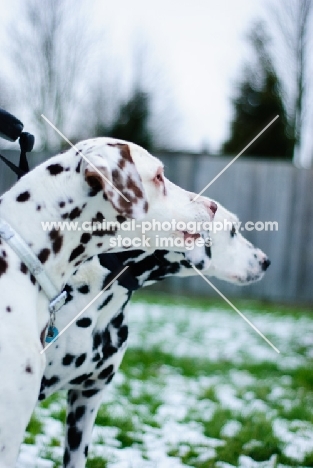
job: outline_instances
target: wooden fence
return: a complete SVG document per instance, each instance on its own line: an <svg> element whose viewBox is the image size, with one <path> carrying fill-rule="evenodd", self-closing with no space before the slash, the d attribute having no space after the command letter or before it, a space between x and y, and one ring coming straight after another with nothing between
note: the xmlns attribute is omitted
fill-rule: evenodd
<svg viewBox="0 0 313 468"><path fill-rule="evenodd" d="M230 297L248 297L274 301L301 303L313 303L313 170L296 169L290 164L282 162L259 161L247 158L241 158L225 171L204 194L219 201L226 207L237 214L242 222L278 221L278 231L251 231L245 235L249 240L268 254L272 263L263 280L251 286L237 287L215 279L213 281L222 292ZM157 155L164 163L167 177L177 184L189 190L197 192L201 190L224 168L231 158L205 155L177 154L162 154ZM217 295L200 277L193 278L167 280L161 287L178 294L182 292L203 295ZM0 177L0 192L7 190L17 179L1 162ZM48 155L34 153L29 156L31 167L44 160ZM18 152L1 151L1 153L17 163Z"/></svg>

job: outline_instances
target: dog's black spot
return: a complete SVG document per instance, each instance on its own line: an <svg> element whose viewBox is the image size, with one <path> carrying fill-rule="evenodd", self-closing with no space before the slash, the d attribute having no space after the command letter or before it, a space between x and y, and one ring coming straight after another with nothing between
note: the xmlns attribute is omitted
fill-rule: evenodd
<svg viewBox="0 0 313 468"><path fill-rule="evenodd" d="M98 243L95 245L99 248L103 246L103 243Z"/></svg>
<svg viewBox="0 0 313 468"><path fill-rule="evenodd" d="M78 407L77 407L75 411L75 415L76 421L79 421L84 415L86 410L85 406L80 406Z"/></svg>
<svg viewBox="0 0 313 468"><path fill-rule="evenodd" d="M119 337L118 347L119 347L127 340L128 336L128 326L124 325L125 326L120 327L118 331L118 339Z"/></svg>
<svg viewBox="0 0 313 468"><path fill-rule="evenodd" d="M84 383L84 387L87 388L92 386L96 383L95 380L89 379L87 379Z"/></svg>
<svg viewBox="0 0 313 468"><path fill-rule="evenodd" d="M93 236L96 236L101 237L107 235L114 235L117 230L117 228L115 227L113 227L109 229L95 229L93 232Z"/></svg>
<svg viewBox="0 0 313 468"><path fill-rule="evenodd" d="M101 345L102 341L101 334L98 332L94 334L93 341L93 350L95 350Z"/></svg>
<svg viewBox="0 0 313 468"><path fill-rule="evenodd" d="M97 212L94 218L92 218L91 222L92 224L94 223L98 223L96 222L102 223L105 219L104 215L100 212Z"/></svg>
<svg viewBox="0 0 313 468"><path fill-rule="evenodd" d="M92 361L95 362L99 361L101 356L99 356L101 355L97 352L93 357Z"/></svg>
<svg viewBox="0 0 313 468"><path fill-rule="evenodd" d="M44 377L43 379L46 387L50 387L58 383L60 380L58 376L54 376L49 379L47 379Z"/></svg>
<svg viewBox="0 0 313 468"><path fill-rule="evenodd" d="M67 292L66 301L65 299L65 304L66 304L72 300L73 299L73 295L71 293L73 292L73 288L70 285L66 284L63 290Z"/></svg>
<svg viewBox="0 0 313 468"><path fill-rule="evenodd" d="M101 369L103 366L106 360L107 359L104 358L100 359L96 365L96 369Z"/></svg>
<svg viewBox="0 0 313 468"><path fill-rule="evenodd" d="M36 210L39 211L41 210L41 205L37 205Z"/></svg>
<svg viewBox="0 0 313 468"><path fill-rule="evenodd" d="M40 401L44 400L46 398L44 393L40 393L38 399Z"/></svg>
<svg viewBox="0 0 313 468"><path fill-rule="evenodd" d="M73 199L71 198L69 198L68 201L71 205L73 203Z"/></svg>
<svg viewBox="0 0 313 468"><path fill-rule="evenodd" d="M128 219L123 216L119 215L118 215L117 214L116 219L121 225L123 223Z"/></svg>
<svg viewBox="0 0 313 468"><path fill-rule="evenodd" d="M70 454L68 448L66 448L64 453L63 460L64 467L67 467L70 462Z"/></svg>
<svg viewBox="0 0 313 468"><path fill-rule="evenodd" d="M121 313L120 314L116 316L116 317L112 319L111 323L115 328L119 328L121 326L124 319L124 315L125 314Z"/></svg>
<svg viewBox="0 0 313 468"><path fill-rule="evenodd" d="M29 200L30 196L30 195L29 191L24 191L26 192L23 192L15 199L19 202L24 202L28 200Z"/></svg>
<svg viewBox="0 0 313 468"><path fill-rule="evenodd" d="M78 173L80 172L81 162L82 164L82 159L80 159L76 167L75 171Z"/></svg>
<svg viewBox="0 0 313 468"><path fill-rule="evenodd" d="M76 358L75 365L76 367L80 367L84 362L86 359L87 355L88 354L84 353L82 354Z"/></svg>
<svg viewBox="0 0 313 468"><path fill-rule="evenodd" d="M202 270L204 266L204 262L203 260L199 262L200 263L195 264L195 266L198 270Z"/></svg>
<svg viewBox="0 0 313 468"><path fill-rule="evenodd" d="M22 273L27 274L28 270L27 266L22 262L21 263L20 269Z"/></svg>
<svg viewBox="0 0 313 468"><path fill-rule="evenodd" d="M113 372L108 378L106 381L106 385L108 385L112 380L115 374Z"/></svg>
<svg viewBox="0 0 313 468"><path fill-rule="evenodd" d="M107 327L104 332L102 334L102 348L103 356L105 356L107 358L111 356L117 352L117 348L113 345L110 333Z"/></svg>
<svg viewBox="0 0 313 468"><path fill-rule="evenodd" d="M36 279L34 275L32 274L30 274L30 279L33 285L37 284L36 283Z"/></svg>
<svg viewBox="0 0 313 468"><path fill-rule="evenodd" d="M67 219L69 215L68 213L65 213L61 215L62 220L63 219Z"/></svg>
<svg viewBox="0 0 313 468"><path fill-rule="evenodd" d="M86 181L90 188L90 190L88 194L89 197L93 197L97 195L102 189L102 185L98 178L99 177L92 176L88 176L86 179Z"/></svg>
<svg viewBox="0 0 313 468"><path fill-rule="evenodd" d="M207 258L212 258L212 255L211 246L205 244L205 254L209 257Z"/></svg>
<svg viewBox="0 0 313 468"><path fill-rule="evenodd" d="M73 390L69 390L68 395L68 400L70 405L72 405L76 402L78 398L78 394L77 392Z"/></svg>
<svg viewBox="0 0 313 468"><path fill-rule="evenodd" d="M79 217L81 213L82 212L80 208L76 207L70 212L69 217L70 220L74 220L74 219Z"/></svg>
<svg viewBox="0 0 313 468"><path fill-rule="evenodd" d="M10 306L7 306L6 309L6 310L9 314L12 310Z"/></svg>
<svg viewBox="0 0 313 468"><path fill-rule="evenodd" d="M88 445L86 445L84 450L84 454L87 459L88 453Z"/></svg>
<svg viewBox="0 0 313 468"><path fill-rule="evenodd" d="M86 390L82 391L82 395L87 398L90 398L96 394L101 390L97 389L89 389L91 390Z"/></svg>
<svg viewBox="0 0 313 468"><path fill-rule="evenodd" d="M75 417L73 412L70 412L67 416L66 421L67 425L72 426L76 425L75 424Z"/></svg>
<svg viewBox="0 0 313 468"><path fill-rule="evenodd" d="M109 366L100 372L98 376L98 379L106 379L111 373L112 375L112 373L114 369L113 365L111 365Z"/></svg>
<svg viewBox="0 0 313 468"><path fill-rule="evenodd" d="M63 237L58 230L54 229L49 233L50 240L51 238L53 251L56 254L60 251L63 243Z"/></svg>
<svg viewBox="0 0 313 468"><path fill-rule="evenodd" d="M26 373L28 373L32 374L33 372L32 367L28 364L25 369Z"/></svg>
<svg viewBox="0 0 313 468"><path fill-rule="evenodd" d="M62 202L59 202L59 207L62 208L65 206L65 202L64 201L60 201Z"/></svg>
<svg viewBox="0 0 313 468"><path fill-rule="evenodd" d="M113 294L111 293L103 302L103 303L99 305L97 309L98 311L105 307L112 299L113 298Z"/></svg>
<svg viewBox="0 0 313 468"><path fill-rule="evenodd" d="M77 291L81 293L82 294L88 294L90 291L90 289L88 285L86 284L82 286L78 288L77 287Z"/></svg>
<svg viewBox="0 0 313 468"><path fill-rule="evenodd" d="M49 257L50 253L50 249L46 248L45 248L41 250L38 256L38 260L39 259L41 263L45 263Z"/></svg>
<svg viewBox="0 0 313 468"><path fill-rule="evenodd" d="M76 427L69 427L68 430L67 437L69 446L71 450L77 450L81 442L82 438L82 431L80 430Z"/></svg>
<svg viewBox="0 0 313 468"><path fill-rule="evenodd" d="M92 236L88 233L83 233L80 240L81 243L86 244L90 241L91 237Z"/></svg>
<svg viewBox="0 0 313 468"><path fill-rule="evenodd" d="M47 169L50 173L51 175L55 176L63 172L64 169L62 165L58 164L52 164L48 166Z"/></svg>
<svg viewBox="0 0 313 468"><path fill-rule="evenodd" d="M63 358L62 363L65 367L66 366L70 365L73 361L75 357L74 355L70 354L66 354Z"/></svg>
<svg viewBox="0 0 313 468"><path fill-rule="evenodd" d="M8 264L6 260L2 258L0 258L0 276L5 273L8 267Z"/></svg>
<svg viewBox="0 0 313 468"><path fill-rule="evenodd" d="M69 262L73 261L76 258L80 255L85 251L85 249L84 245L80 244L80 245L73 249L69 258Z"/></svg>
<svg viewBox="0 0 313 468"><path fill-rule="evenodd" d="M69 383L75 385L83 383L86 380L93 375L91 374L93 373L88 373L90 374L83 374L72 380L71 379Z"/></svg>
<svg viewBox="0 0 313 468"><path fill-rule="evenodd" d="M78 320L77 320L76 324L78 327L85 328L89 327L92 323L92 320L89 318L83 318Z"/></svg>

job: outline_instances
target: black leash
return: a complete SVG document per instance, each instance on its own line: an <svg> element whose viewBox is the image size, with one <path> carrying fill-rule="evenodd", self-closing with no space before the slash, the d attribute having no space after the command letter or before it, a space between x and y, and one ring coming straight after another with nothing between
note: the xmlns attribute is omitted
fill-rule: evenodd
<svg viewBox="0 0 313 468"><path fill-rule="evenodd" d="M32 151L34 145L35 139L33 135L27 132L23 132L23 123L13 115L1 108L0 109L0 137L13 142L19 138L20 149L20 153L19 166L17 166L6 158L0 154L0 159L16 174L19 179L29 171L29 166L27 158L27 153Z"/></svg>

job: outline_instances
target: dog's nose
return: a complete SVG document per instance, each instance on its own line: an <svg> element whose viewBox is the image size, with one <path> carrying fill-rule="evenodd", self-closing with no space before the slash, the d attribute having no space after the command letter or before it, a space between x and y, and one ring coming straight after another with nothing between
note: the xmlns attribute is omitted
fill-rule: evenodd
<svg viewBox="0 0 313 468"><path fill-rule="evenodd" d="M271 262L267 257L261 264L262 270L265 271L266 271L269 266L270 266Z"/></svg>

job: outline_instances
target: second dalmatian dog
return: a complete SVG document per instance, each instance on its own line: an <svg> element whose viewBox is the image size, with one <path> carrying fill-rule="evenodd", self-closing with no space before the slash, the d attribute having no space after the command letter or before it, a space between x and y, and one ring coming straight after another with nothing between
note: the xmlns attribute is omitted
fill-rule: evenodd
<svg viewBox="0 0 313 468"><path fill-rule="evenodd" d="M100 255L84 263L67 284L68 298L67 304L57 313L57 326L62 330L112 279L126 264L130 268L115 282L103 294L61 337L46 350L47 358L47 365L41 387L39 399L42 400L60 389L68 389L68 409L66 425L66 439L64 457L64 468L81 468L85 466L93 425L102 397L103 389L110 383L120 364L126 350L128 333L126 306L135 290L170 276L189 276L197 274L190 264L191 260L206 276L213 276L240 285L248 284L262 278L270 262L265 254L246 240L236 229L237 217L218 204L215 221L228 222L228 229L215 233L210 233L212 240L212 247L204 247L207 258L205 262L199 262L200 255L196 248L185 254L160 250L152 254L141 251L133 251L118 253L113 256L106 254Z"/></svg>

